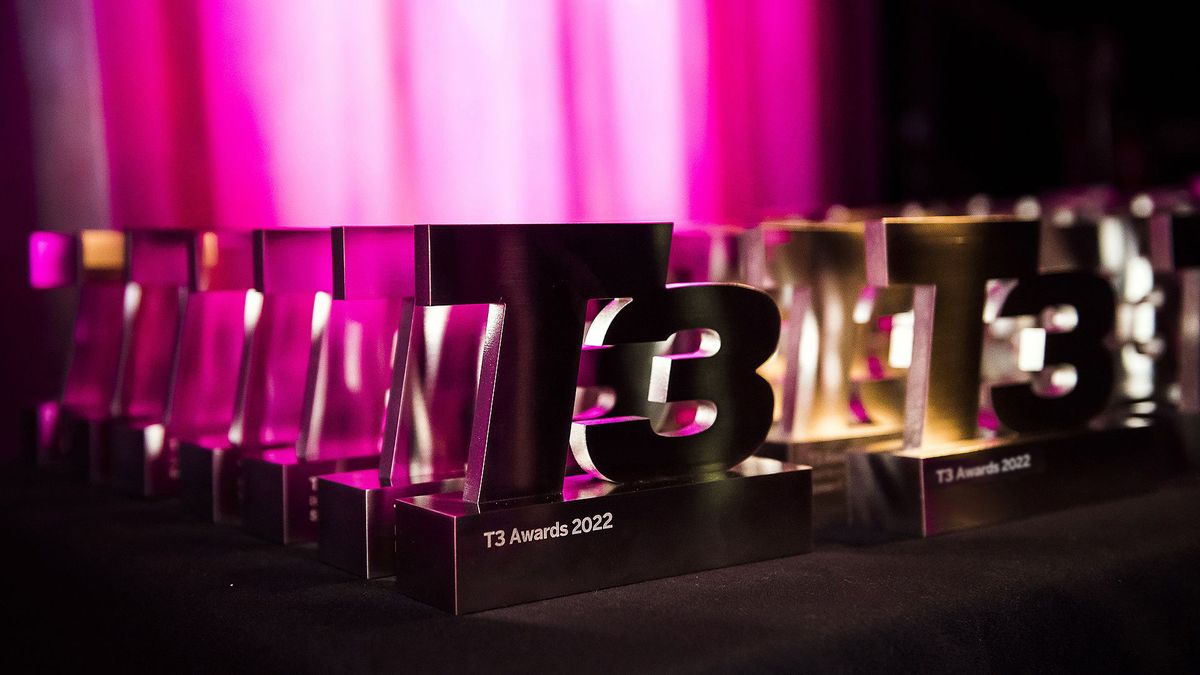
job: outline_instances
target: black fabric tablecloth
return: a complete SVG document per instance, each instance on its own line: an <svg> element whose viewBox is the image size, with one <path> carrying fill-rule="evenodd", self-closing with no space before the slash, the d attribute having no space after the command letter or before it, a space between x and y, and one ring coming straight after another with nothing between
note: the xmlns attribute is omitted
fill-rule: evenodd
<svg viewBox="0 0 1200 675"><path fill-rule="evenodd" d="M1200 478L1185 475L1150 494L926 540L905 540L869 546L821 545L809 555L655 581L455 618L399 596L389 581L363 582L319 562L312 547L283 548L258 541L236 529L199 523L181 512L176 502L141 503L55 476L10 470L0 476L1 599L5 617L0 661L24 669L90 668L171 671L541 671L600 672L730 670L827 671L1192 670L1200 666Z"/></svg>

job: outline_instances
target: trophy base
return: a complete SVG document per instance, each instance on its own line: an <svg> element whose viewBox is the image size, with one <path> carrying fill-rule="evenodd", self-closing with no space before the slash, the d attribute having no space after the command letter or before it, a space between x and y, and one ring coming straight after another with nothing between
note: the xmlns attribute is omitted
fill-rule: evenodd
<svg viewBox="0 0 1200 675"><path fill-rule="evenodd" d="M107 484L111 476L111 455L108 440L111 418L103 416L95 416L64 408L59 413L59 455L63 460L71 473L94 484Z"/></svg>
<svg viewBox="0 0 1200 675"><path fill-rule="evenodd" d="M848 522L847 499L847 456L852 450L871 444L900 438L900 429L865 427L857 435L802 440L767 440L755 454L760 456L799 465L806 465L812 468L814 533L819 537L839 532L845 528Z"/></svg>
<svg viewBox="0 0 1200 675"><path fill-rule="evenodd" d="M177 491L179 474L177 444L167 437L162 424L149 421L123 421L113 423L110 428L109 443L111 450L112 487L119 492L130 496L152 499L174 496Z"/></svg>
<svg viewBox="0 0 1200 675"><path fill-rule="evenodd" d="M889 442L852 453L848 459L851 526L911 536L927 536L1000 522L1151 489L1178 467L1179 444L1177 435L1166 425L1131 418L1123 426L1005 439L970 441L933 448L903 450Z"/></svg>
<svg viewBox="0 0 1200 675"><path fill-rule="evenodd" d="M297 458L294 448L265 451L254 457L243 457L241 471L244 489L241 504L242 527L250 533L272 542L286 545L290 544L316 541L318 534L318 506L317 477L328 474L377 468L379 464L379 454L301 461Z"/></svg>
<svg viewBox="0 0 1200 675"><path fill-rule="evenodd" d="M318 480L318 501L320 508L318 531L318 555L323 562L366 579L372 579L392 576L395 572L394 554L395 500L405 497L462 490L462 476L424 479L414 478L409 484L380 486L378 468L320 476Z"/></svg>
<svg viewBox="0 0 1200 675"><path fill-rule="evenodd" d="M762 458L751 458L721 477L617 486L584 475L565 479L563 497L478 504L463 501L460 493L411 497L396 501L396 573L399 590L413 598L456 615L693 572L803 553L811 551L811 469Z"/></svg>
<svg viewBox="0 0 1200 675"><path fill-rule="evenodd" d="M241 467L243 448L216 440L180 440L178 444L179 474L178 492L184 509L200 518L220 524L240 524L241 478Z"/></svg>

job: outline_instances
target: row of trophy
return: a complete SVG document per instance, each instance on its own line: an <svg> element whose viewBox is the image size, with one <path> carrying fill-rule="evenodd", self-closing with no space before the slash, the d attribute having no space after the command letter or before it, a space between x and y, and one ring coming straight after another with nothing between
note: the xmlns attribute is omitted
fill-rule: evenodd
<svg viewBox="0 0 1200 675"><path fill-rule="evenodd" d="M1189 194L1164 190L1121 201L1110 191L1088 191L1001 203L979 198L954 206L828 211L822 219L769 221L751 229L658 223L380 226L243 232L142 230L35 233L29 243L33 286L79 288L72 355L60 398L35 405L30 421L39 466L61 467L141 498L178 496L188 511L282 544L316 541L320 559L367 579L393 575L406 595L458 614L644 580L806 552L816 532L886 532L926 536L1149 488L1180 468L1182 448L1194 453L1200 436L1200 222Z"/></svg>

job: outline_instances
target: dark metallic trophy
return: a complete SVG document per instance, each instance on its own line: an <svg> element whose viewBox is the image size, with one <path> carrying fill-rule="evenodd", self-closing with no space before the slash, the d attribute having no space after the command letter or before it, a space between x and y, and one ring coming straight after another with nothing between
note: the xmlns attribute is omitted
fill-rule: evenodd
<svg viewBox="0 0 1200 675"><path fill-rule="evenodd" d="M307 340L308 354L300 403L298 432L294 445L243 455L241 471L244 490L241 505L242 525L247 531L279 544L316 541L319 520L317 478L325 474L378 467L379 443L391 373L392 351L403 302L399 297L369 293L360 298L333 299L333 245L329 229L263 230L255 232L256 287L266 294L297 295L312 298L313 308L310 325L289 327ZM375 275L380 287L387 288L390 274L402 279L402 270L383 267L362 273Z"/></svg>
<svg viewBox="0 0 1200 675"><path fill-rule="evenodd" d="M30 285L38 289L76 288L79 296L74 321L69 363L59 395L56 399L39 402L28 411L26 425L30 429L36 465L44 469L66 467L70 455L86 459L91 441L100 442L98 426L94 431L86 419L105 417L111 404L123 340L123 310L125 294L125 241L123 232L109 230L85 230L71 233L44 231L31 233L29 245Z"/></svg>
<svg viewBox="0 0 1200 675"><path fill-rule="evenodd" d="M161 419L166 402L172 366L175 361L183 306L182 298L188 284L189 258L194 233L163 230L131 230L124 233L124 284L120 313L102 319L120 326L120 345L107 406L86 407L66 406L63 411L62 441L68 450L69 460L81 473L86 472L92 482L108 482L112 472L111 439L116 427L144 420ZM90 298L82 297L80 311ZM100 305L111 311L111 302Z"/></svg>
<svg viewBox="0 0 1200 675"><path fill-rule="evenodd" d="M458 614L665 576L806 552L811 543L811 470L752 456L772 426L773 392L756 370L775 350L780 314L767 294L735 284L666 285L670 224L589 224L585 225L418 226L416 303L421 306L487 304L489 313L463 491L404 498L396 502L396 576L400 589L410 596ZM581 343L593 372L586 384L635 398L611 401L612 414L572 423L574 392L580 374ZM692 352L658 355L646 347L690 330L702 335ZM684 404L668 430L658 430L649 412ZM614 297L595 318L584 335L588 300ZM565 477L568 446L589 474ZM637 379L647 384L640 394L630 382Z"/></svg>
<svg viewBox="0 0 1200 675"><path fill-rule="evenodd" d="M1152 259L1157 272L1174 277L1178 293L1174 335L1169 335L1165 338L1173 344L1176 357L1174 372L1167 374L1178 392L1175 402L1179 428L1186 444L1186 448L1193 464L1200 465L1200 215L1193 213L1174 213L1165 210L1150 217Z"/></svg>
<svg viewBox="0 0 1200 675"><path fill-rule="evenodd" d="M851 517L856 524L918 535L928 535L1002 520L1152 486L1168 472L1175 446L1164 426L1132 415L1118 418L1105 415L1116 389L1116 367L1110 345L1116 312L1116 297L1109 281L1094 273L1079 271L1039 273L1039 223L1006 217L947 217L939 218L888 218L868 223L866 235L867 275L871 285L913 287L914 336L906 395L903 440L894 447L853 453L848 464ZM1035 351L1040 363L1019 369L1030 371L1025 378L992 384L980 396L987 322L1033 316L1044 343ZM987 400L996 432L982 433L980 400ZM1017 354L1017 363L1030 358Z"/></svg>
<svg viewBox="0 0 1200 675"><path fill-rule="evenodd" d="M481 323L476 308L414 308L414 227L339 227L333 229L334 275L334 302L384 298L401 301L392 375L378 465L368 469L323 475L318 479L319 529L319 555L323 561L368 579L394 574L394 501L401 497L461 489L469 441L471 405L476 385Z"/></svg>
<svg viewBox="0 0 1200 675"><path fill-rule="evenodd" d="M172 274L186 273L187 291L179 289L182 311L178 319L176 345L161 409L113 424L109 437L113 466L112 486L123 493L149 498L175 495L179 476L178 446L182 439L194 442L227 434L232 421L238 386L237 369L230 366L239 362L245 339L245 306L252 259L251 240L247 233L229 232L178 233L187 247L186 261L167 255L156 258L159 264L170 265ZM137 255L130 257L136 267Z"/></svg>
<svg viewBox="0 0 1200 675"><path fill-rule="evenodd" d="M912 301L904 288L870 288L866 282L863 222L836 223L789 220L769 221L743 234L741 277L751 285L767 290L779 306L783 319L780 341L765 373L776 389L779 408L773 428L759 454L813 467L814 512L818 525L837 525L845 523L846 476L845 457L849 448L900 436L903 395L904 350L891 350L892 333L903 344L904 313Z"/></svg>

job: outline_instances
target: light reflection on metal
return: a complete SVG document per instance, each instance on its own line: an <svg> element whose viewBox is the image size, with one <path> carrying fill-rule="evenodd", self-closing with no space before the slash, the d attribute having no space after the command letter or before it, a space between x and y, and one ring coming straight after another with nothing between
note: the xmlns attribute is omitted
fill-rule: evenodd
<svg viewBox="0 0 1200 675"><path fill-rule="evenodd" d="M577 462L594 475L616 482L634 482L658 478L722 473L750 456L765 439L770 428L773 393L769 384L755 371L770 355L778 339L779 313L772 300L761 291L743 285L677 284L663 290L613 302L593 321L585 342L592 348L619 353L628 346L632 357L604 361L619 366L598 372L599 385L618 386L649 370L647 394L640 397L630 391L631 397L659 404L688 401L701 402L668 434L655 431L650 416L631 410L599 419L579 420L572 425L570 443ZM699 342L686 352L652 355L653 347L683 329L707 328L713 334L701 332Z"/></svg>
<svg viewBox="0 0 1200 675"><path fill-rule="evenodd" d="M80 266L85 278L111 278L124 273L126 265L126 250L125 233L113 230L99 230L85 229L80 232Z"/></svg>
<svg viewBox="0 0 1200 675"><path fill-rule="evenodd" d="M1165 401L1162 368L1170 368L1170 356L1164 354L1162 344L1153 335L1158 315L1174 300L1174 282L1155 276L1150 259L1150 222L1136 214L1155 209L1155 200L1171 201L1166 195L1140 194L1129 203L1130 212L1125 212L1110 191L1097 190L1059 197L1057 213L1064 214L1059 222L1049 221L1042 226L1042 271L1079 271L1097 274L1108 281L1117 296L1112 352L1116 370L1118 394L1113 400L1110 415L1122 417L1139 401Z"/></svg>
<svg viewBox="0 0 1200 675"><path fill-rule="evenodd" d="M532 496L561 494L569 431L587 303L588 298L632 297L661 290L667 274L670 224L646 224L418 226L418 303L423 306L489 304L489 313L464 493L467 502L482 502Z"/></svg>
<svg viewBox="0 0 1200 675"><path fill-rule="evenodd" d="M737 279L741 236L746 231L739 227L724 225L676 224L673 229L669 265L668 282L675 283L713 282L733 281Z"/></svg>
<svg viewBox="0 0 1200 675"><path fill-rule="evenodd" d="M75 286L79 289L65 379L56 400L37 403L37 438L34 450L38 466L58 465L65 461L70 441L63 436L62 429L71 424L69 417L99 418L105 415L115 390L123 336L122 314L124 301L125 257L124 233L110 230L84 230L76 233L41 231L31 233L28 246L30 283L33 288L48 289Z"/></svg>
<svg viewBox="0 0 1200 675"><path fill-rule="evenodd" d="M819 223L804 221L770 221L744 235L742 269L745 280L768 291L778 304L784 319L778 351L763 371L770 374L781 404L773 440L793 442L875 435L889 432L889 425L878 422L898 419L898 409L888 410L887 397L873 397L874 409L861 400L859 382L892 377L892 371L907 367L904 315L887 315L887 335L890 343L877 352L871 343L879 339L876 303L880 290L866 287L862 223ZM874 353L888 363L888 374L866 364Z"/></svg>
<svg viewBox="0 0 1200 675"><path fill-rule="evenodd" d="M989 280L1028 277L1037 274L1038 223L999 216L978 218L972 217L891 218L867 223L866 236L867 279L873 286L913 285L914 336L911 365L906 389L904 441L905 447L922 447L974 438L978 435L985 310Z"/></svg>

